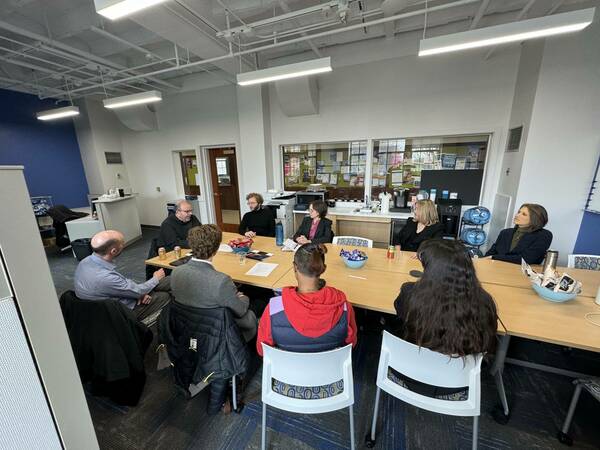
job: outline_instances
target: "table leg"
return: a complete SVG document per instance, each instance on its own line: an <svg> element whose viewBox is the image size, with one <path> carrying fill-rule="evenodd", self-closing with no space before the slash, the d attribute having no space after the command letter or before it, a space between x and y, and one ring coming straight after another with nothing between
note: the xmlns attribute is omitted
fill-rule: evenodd
<svg viewBox="0 0 600 450"><path fill-rule="evenodd" d="M500 398L502 409L501 414L495 414L496 421L502 423L507 423L510 412L508 405L507 399L502 376L508 348L510 341L510 335L506 334L500 337L500 342L498 346L493 366L490 371L494 377Z"/></svg>

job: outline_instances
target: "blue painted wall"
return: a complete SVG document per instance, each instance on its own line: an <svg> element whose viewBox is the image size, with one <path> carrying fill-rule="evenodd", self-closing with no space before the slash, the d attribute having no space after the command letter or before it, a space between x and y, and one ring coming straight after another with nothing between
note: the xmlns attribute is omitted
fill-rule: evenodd
<svg viewBox="0 0 600 450"><path fill-rule="evenodd" d="M36 119L36 112L58 107L53 100L39 100L36 96L0 89L0 165L23 165L26 182L31 196L52 195L54 204L63 204L71 208L88 205L87 197L88 189L73 121L69 118L56 121L43 122Z"/></svg>
<svg viewBox="0 0 600 450"><path fill-rule="evenodd" d="M584 214L577 239L575 244L574 253L583 254L589 254L600 255L600 214L596 214L588 212L584 212Z"/></svg>

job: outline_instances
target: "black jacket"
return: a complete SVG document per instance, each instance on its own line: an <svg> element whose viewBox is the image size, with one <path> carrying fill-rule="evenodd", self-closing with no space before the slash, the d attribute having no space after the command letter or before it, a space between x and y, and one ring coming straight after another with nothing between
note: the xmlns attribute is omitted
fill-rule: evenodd
<svg viewBox="0 0 600 450"><path fill-rule="evenodd" d="M492 259L521 264L521 257L529 264L540 264L544 260L546 252L549 248L551 244L553 236L551 232L545 229L537 230L523 235L515 248L511 252L510 248L516 227L507 229L501 231L496 241L488 251L485 256L492 256Z"/></svg>
<svg viewBox="0 0 600 450"><path fill-rule="evenodd" d="M61 309L82 382L92 381L94 389L100 389L117 403L132 406L137 404L144 388L145 380L144 355L152 340L152 332L143 324L138 322L132 311L116 300L107 300L95 301L78 299L73 291L67 291L60 296Z"/></svg>
<svg viewBox="0 0 600 450"><path fill-rule="evenodd" d="M239 233L243 235L248 231L253 231L259 236L275 237L275 220L273 212L269 208L261 207L262 208L247 212L243 217L239 227Z"/></svg>
<svg viewBox="0 0 600 450"><path fill-rule="evenodd" d="M174 214L170 214L162 223L160 229L159 242L159 246L163 246L168 251L172 251L176 245L182 248L189 248L187 237L189 230L194 227L201 225L201 222L192 214L190 221L184 223L177 218Z"/></svg>
<svg viewBox="0 0 600 450"><path fill-rule="evenodd" d="M310 240L315 243L331 243L333 240L334 234L332 230L332 221L326 218L322 218L319 222L314 238ZM300 226L296 232L293 236L294 241L302 235L309 239L310 228L312 224L312 220L309 216L305 216Z"/></svg>
<svg viewBox="0 0 600 450"><path fill-rule="evenodd" d="M209 380L228 379L235 375L243 374L248 368L249 355L243 339L230 311L226 308L197 308L183 305L177 302L172 302L162 310L159 321L159 342L165 344L170 359L173 364L176 383L186 390L191 383L196 384L210 375ZM192 349L191 339L195 339L196 350Z"/></svg>
<svg viewBox="0 0 600 450"><path fill-rule="evenodd" d="M394 245L399 244L402 250L409 251L417 251L421 243L426 240L433 239L441 239L443 236L443 225L439 222L425 227L420 233L417 233L417 229L418 223L413 218L409 218L406 224L399 233L397 242L394 242Z"/></svg>

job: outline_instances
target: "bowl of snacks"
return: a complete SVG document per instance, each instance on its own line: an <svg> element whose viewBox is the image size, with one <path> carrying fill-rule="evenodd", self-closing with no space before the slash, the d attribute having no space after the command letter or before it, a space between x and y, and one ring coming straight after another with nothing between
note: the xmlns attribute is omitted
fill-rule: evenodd
<svg viewBox="0 0 600 450"><path fill-rule="evenodd" d="M535 292L541 297L546 300L559 303L568 301L574 299L579 293L579 291L572 292L568 292L556 291L547 287L544 287L536 283L532 283L532 286Z"/></svg>
<svg viewBox="0 0 600 450"><path fill-rule="evenodd" d="M248 253L253 243L252 239L245 237L241 237L232 240L227 243L231 248L234 253L239 254Z"/></svg>
<svg viewBox="0 0 600 450"><path fill-rule="evenodd" d="M346 266L353 269L357 269L362 267L366 264L368 257L365 252L360 250L356 249L350 251L342 249L340 252L340 256L344 262Z"/></svg>

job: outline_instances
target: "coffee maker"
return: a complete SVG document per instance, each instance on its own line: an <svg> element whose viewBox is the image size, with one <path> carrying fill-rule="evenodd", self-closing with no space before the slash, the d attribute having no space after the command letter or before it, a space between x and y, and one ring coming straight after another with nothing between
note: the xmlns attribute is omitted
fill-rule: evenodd
<svg viewBox="0 0 600 450"><path fill-rule="evenodd" d="M410 194L410 190L405 188L398 188L393 190L392 197L392 204L390 208L390 212L410 212L411 208L408 204Z"/></svg>

